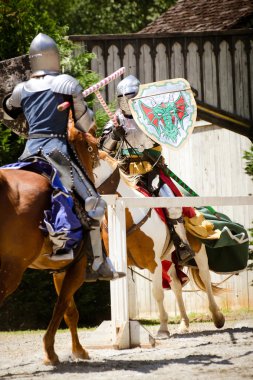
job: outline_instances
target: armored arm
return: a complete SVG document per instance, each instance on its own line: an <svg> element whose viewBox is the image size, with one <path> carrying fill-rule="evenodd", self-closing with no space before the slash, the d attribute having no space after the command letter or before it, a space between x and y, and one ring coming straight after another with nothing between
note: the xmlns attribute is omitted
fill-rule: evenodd
<svg viewBox="0 0 253 380"><path fill-rule="evenodd" d="M105 125L100 141L100 148L110 154L111 153L115 150L117 144L117 140L114 138L113 129L113 123L114 122L110 121Z"/></svg>
<svg viewBox="0 0 253 380"><path fill-rule="evenodd" d="M84 100L82 93L82 87L76 79L71 76L66 74L62 74L55 77L52 87L52 92L57 92L62 94L71 95L73 100L73 115L75 122L75 127L79 130L83 132L88 132L89 129L92 122L91 114L88 110L87 104Z"/></svg>
<svg viewBox="0 0 253 380"><path fill-rule="evenodd" d="M106 125L103 131L103 133L100 142L100 149L101 149L109 153L109 154L114 151L117 145L118 141L120 141L125 135L125 130L122 124L117 127L115 127L112 121L109 121Z"/></svg>
<svg viewBox="0 0 253 380"><path fill-rule="evenodd" d="M75 122L75 127L79 130L83 132L88 132L92 122L91 112L87 112L89 111L86 102L85 102L81 93L77 94L73 94L73 115Z"/></svg>

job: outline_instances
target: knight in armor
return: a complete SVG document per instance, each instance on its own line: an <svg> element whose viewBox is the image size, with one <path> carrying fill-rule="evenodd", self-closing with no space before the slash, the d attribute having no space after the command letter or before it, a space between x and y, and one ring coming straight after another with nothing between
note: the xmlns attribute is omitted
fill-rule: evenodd
<svg viewBox="0 0 253 380"><path fill-rule="evenodd" d="M81 201L85 218L84 228L89 230L88 242L85 246L86 253L88 245L89 256L93 258L90 270L86 275L86 281L111 280L126 275L115 270L110 260L103 255L100 233L100 222L104 215L106 207L106 203L100 196L79 163L74 160L67 139L67 130L69 111L67 110L60 112L56 108L65 101L70 102L76 127L79 131L88 132L92 121L88 107L82 96L82 87L76 79L69 75L60 73L60 58L58 48L54 40L45 34L40 33L33 40L30 46L29 56L32 75L28 81L20 83L14 88L13 92L6 97L3 104L5 112L14 119L19 113L23 112L29 126L29 134L24 151L19 160L26 160L35 156L39 156L46 160L57 170L62 183L71 194L76 194ZM73 251L61 257L54 255L50 259L73 259Z"/></svg>
<svg viewBox="0 0 253 380"><path fill-rule="evenodd" d="M109 121L104 128L100 142L101 149L112 155L119 154L119 157L124 158L123 163L125 170L128 174L140 176L139 185L147 189L153 196L168 197L175 197L174 193L161 175L160 168L163 161L162 154L162 147L145 134L138 126L133 118L127 101L137 95L140 85L140 81L131 74L118 83L116 91L119 108L117 110L115 114L118 125L116 128L113 122ZM175 248L176 260L177 264L183 265L194 257L194 253L190 247L186 234L182 213L182 208L168 208L166 211L166 217L168 225Z"/></svg>

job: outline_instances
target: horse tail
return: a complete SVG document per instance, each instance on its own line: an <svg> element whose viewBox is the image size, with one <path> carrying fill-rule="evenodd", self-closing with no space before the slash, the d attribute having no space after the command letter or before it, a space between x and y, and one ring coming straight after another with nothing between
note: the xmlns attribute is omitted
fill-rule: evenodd
<svg viewBox="0 0 253 380"><path fill-rule="evenodd" d="M190 276L193 280L196 286L201 290L205 292L206 292L205 286L200 276L198 268L189 268L189 272ZM211 288L214 296L219 296L223 294L229 292L229 289L223 288L211 282Z"/></svg>

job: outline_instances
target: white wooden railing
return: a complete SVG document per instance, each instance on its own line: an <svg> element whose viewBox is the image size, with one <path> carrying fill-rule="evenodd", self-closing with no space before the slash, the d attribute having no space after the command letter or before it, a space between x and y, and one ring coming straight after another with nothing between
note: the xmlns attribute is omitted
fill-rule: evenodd
<svg viewBox="0 0 253 380"><path fill-rule="evenodd" d="M232 196L218 197L214 196L206 197L183 197L167 198L163 197L155 198L125 198L114 195L107 195L102 197L106 200L108 207L108 217L109 245L110 257L117 270L127 273L127 259L126 236L126 229L125 208L150 208L159 207L163 208L176 207L198 207L208 205L223 206L234 205L232 206L249 205L253 205L253 196ZM111 300L111 316L112 330L114 346L118 348L128 348L132 346L134 341L138 345L137 339L140 339L141 333L137 325L129 321L128 298L128 290L127 277L110 282Z"/></svg>

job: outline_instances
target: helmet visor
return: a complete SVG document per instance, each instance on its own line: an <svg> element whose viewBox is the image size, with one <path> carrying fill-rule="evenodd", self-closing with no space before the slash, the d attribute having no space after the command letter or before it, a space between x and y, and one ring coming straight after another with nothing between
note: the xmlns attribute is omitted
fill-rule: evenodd
<svg viewBox="0 0 253 380"><path fill-rule="evenodd" d="M121 110L127 115L131 115L131 111L130 109L128 100L132 98L137 94L134 93L130 93L123 95L119 95L118 98L118 103Z"/></svg>

